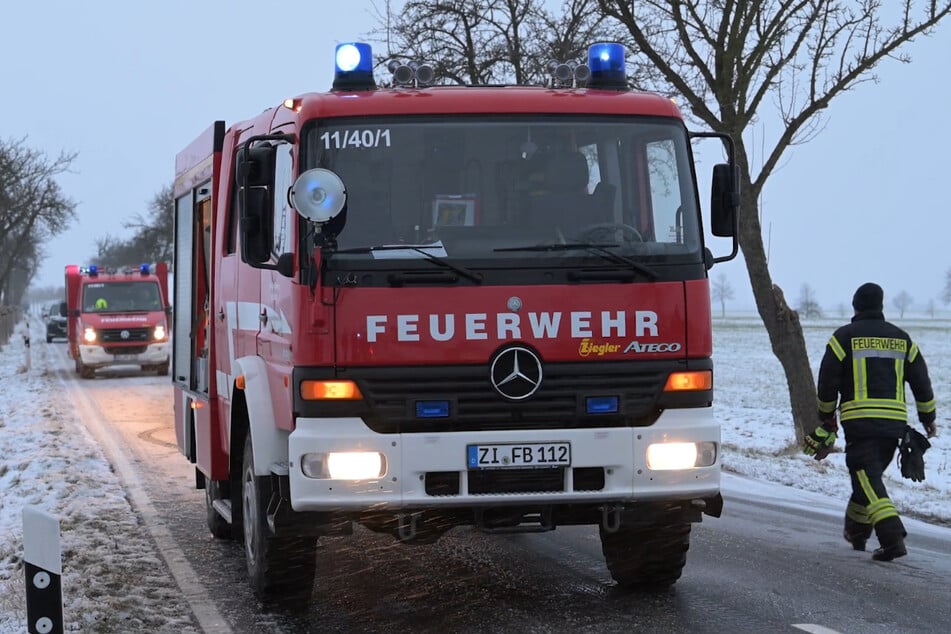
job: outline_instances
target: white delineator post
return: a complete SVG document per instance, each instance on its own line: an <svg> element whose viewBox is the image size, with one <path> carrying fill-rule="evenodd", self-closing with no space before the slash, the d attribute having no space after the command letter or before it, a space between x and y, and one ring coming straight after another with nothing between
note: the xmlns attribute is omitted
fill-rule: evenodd
<svg viewBox="0 0 951 634"><path fill-rule="evenodd" d="M28 630L31 634L61 634L63 630L63 609L61 579L61 548L59 519L36 507L26 506L23 510L23 534Z"/></svg>

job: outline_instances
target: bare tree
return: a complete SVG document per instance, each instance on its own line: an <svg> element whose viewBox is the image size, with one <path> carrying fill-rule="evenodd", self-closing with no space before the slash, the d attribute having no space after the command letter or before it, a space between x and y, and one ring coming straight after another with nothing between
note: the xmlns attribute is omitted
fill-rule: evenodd
<svg viewBox="0 0 951 634"><path fill-rule="evenodd" d="M173 186L169 184L156 193L149 203L147 216L138 213L131 221L122 224L126 228L135 230L130 239L124 240L107 235L97 239L97 254L95 261L102 266L117 267L156 262L171 262L173 255L174 208Z"/></svg>
<svg viewBox="0 0 951 634"><path fill-rule="evenodd" d="M927 310L931 319L934 319L936 315L936 304L934 299L930 298L927 305Z"/></svg>
<svg viewBox="0 0 951 634"><path fill-rule="evenodd" d="M67 228L75 214L75 203L63 194L56 178L69 170L77 154L64 152L55 158L48 158L45 154L26 145L26 139L0 141L0 304L14 305L19 304L44 254L42 245L46 244L51 236L59 234Z"/></svg>
<svg viewBox="0 0 951 634"><path fill-rule="evenodd" d="M944 288L940 297L941 301L946 305L951 303L951 269L948 269L945 274L945 281Z"/></svg>
<svg viewBox="0 0 951 634"><path fill-rule="evenodd" d="M806 319L819 318L823 317L823 312L814 292L811 286L807 284L802 284L800 291L800 295L797 304L797 310L800 315Z"/></svg>
<svg viewBox="0 0 951 634"><path fill-rule="evenodd" d="M773 283L768 267L758 210L761 191L789 147L806 142L821 131L823 114L833 99L865 82L876 81L873 70L885 60L911 61L900 49L918 36L927 34L951 12L951 0L934 0L922 3L907 0L885 7L881 0L815 0L747 2L696 0L598 0L603 11L624 25L637 45L638 54L647 57L664 76L658 90L678 94L692 117L717 131L729 133L735 140L742 196L739 239L758 310L787 379L796 436L799 441L815 426L815 385L798 315L784 303L782 290ZM760 119L771 115L773 105L780 123L777 137L764 144L765 156L757 172L751 162L744 132Z"/></svg>
<svg viewBox="0 0 951 634"><path fill-rule="evenodd" d="M611 40L633 45L625 30L598 11L598 0L564 0L560 13L551 12L547 0L409 0L395 13L390 2L384 2L382 8L375 5L378 23L369 36L383 45L380 61L385 65L389 60L424 61L432 65L437 80L442 83L473 84L513 83L543 85L551 73L548 65L551 60L567 62L584 60L588 46L595 41ZM636 77L640 69L652 70L648 64L643 62L631 66L631 73Z"/></svg>
<svg viewBox="0 0 951 634"><path fill-rule="evenodd" d="M734 298L734 293L729 281L724 274L720 274L715 279L711 288L711 295L714 302L718 302L721 307L721 317L725 317L725 301Z"/></svg>
<svg viewBox="0 0 951 634"><path fill-rule="evenodd" d="M892 304L899 312L899 317L903 318L906 310L911 306L913 299L906 291L902 290L892 299Z"/></svg>

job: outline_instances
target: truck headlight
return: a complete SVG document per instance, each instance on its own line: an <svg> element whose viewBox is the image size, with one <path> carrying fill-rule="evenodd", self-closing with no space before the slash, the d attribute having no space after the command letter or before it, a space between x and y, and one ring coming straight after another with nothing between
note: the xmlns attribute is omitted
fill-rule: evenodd
<svg viewBox="0 0 951 634"><path fill-rule="evenodd" d="M349 480L366 480L377 479L386 474L386 460L384 455L379 452L354 451L348 452L310 453L301 456L301 468L304 475L311 478L320 479Z"/></svg>
<svg viewBox="0 0 951 634"><path fill-rule="evenodd" d="M154 334L153 337L155 341L164 341L166 338L166 331L164 325L157 325L154 330Z"/></svg>
<svg viewBox="0 0 951 634"><path fill-rule="evenodd" d="M95 329L89 327L85 327L83 334L83 340L87 343L95 343L97 339L97 335Z"/></svg>
<svg viewBox="0 0 951 634"><path fill-rule="evenodd" d="M717 443L709 441L696 443L690 442L679 442L655 443L648 446L646 454L648 467L652 470L678 470L711 466L716 462L717 454Z"/></svg>

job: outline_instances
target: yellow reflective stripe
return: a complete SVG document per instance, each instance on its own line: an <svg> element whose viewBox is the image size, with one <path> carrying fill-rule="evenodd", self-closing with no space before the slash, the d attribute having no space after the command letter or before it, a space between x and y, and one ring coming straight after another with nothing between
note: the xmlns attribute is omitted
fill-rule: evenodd
<svg viewBox="0 0 951 634"><path fill-rule="evenodd" d="M904 421L908 418L905 412L896 412L892 410L870 409L862 409L840 414L841 421L846 421L864 418L871 418Z"/></svg>
<svg viewBox="0 0 951 634"><path fill-rule="evenodd" d="M936 402L933 398L932 400L918 403L916 405L918 413L930 413L936 411Z"/></svg>
<svg viewBox="0 0 951 634"><path fill-rule="evenodd" d="M845 514L853 521L860 524L869 524L870 522L868 517L868 513L865 507L857 503L850 500Z"/></svg>
<svg viewBox="0 0 951 634"><path fill-rule="evenodd" d="M891 517L897 517L898 515L897 509L891 501L886 498L882 498L874 510L870 510L869 513L870 520L873 525Z"/></svg>
<svg viewBox="0 0 951 634"><path fill-rule="evenodd" d="M875 492L872 487L865 470L860 470L856 472L856 476L862 489L870 503L866 509L870 508L872 504L878 500L877 494Z"/></svg>
<svg viewBox="0 0 951 634"><path fill-rule="evenodd" d="M865 379L866 373L866 362L864 358L853 358L853 392L856 400L861 400L867 398L867 388Z"/></svg>
<svg viewBox="0 0 951 634"><path fill-rule="evenodd" d="M908 359L909 363L913 363L919 354L919 350L917 344L913 343L912 344L911 348L908 354Z"/></svg>
<svg viewBox="0 0 951 634"><path fill-rule="evenodd" d="M894 505L889 498L878 498L869 480L865 470L856 471L856 477L859 482L863 492L869 501L869 505L866 508L866 512L871 523L874 525L883 520L892 517L897 517L898 513Z"/></svg>
<svg viewBox="0 0 951 634"><path fill-rule="evenodd" d="M837 403L835 400L831 401L821 401L821 399L818 403L818 408L820 412L825 413L831 413L835 411Z"/></svg>
<svg viewBox="0 0 951 634"><path fill-rule="evenodd" d="M843 348L834 336L830 338L828 345L832 350L837 359L841 362L845 357L845 352Z"/></svg>
<svg viewBox="0 0 951 634"><path fill-rule="evenodd" d="M895 394L903 394L904 390L903 388L904 384L904 359L895 359L895 373L896 377Z"/></svg>
<svg viewBox="0 0 951 634"><path fill-rule="evenodd" d="M842 410L845 411L852 409L863 407L890 408L903 411L905 408L905 402L895 399L873 398L866 399L857 399L846 402L842 404Z"/></svg>

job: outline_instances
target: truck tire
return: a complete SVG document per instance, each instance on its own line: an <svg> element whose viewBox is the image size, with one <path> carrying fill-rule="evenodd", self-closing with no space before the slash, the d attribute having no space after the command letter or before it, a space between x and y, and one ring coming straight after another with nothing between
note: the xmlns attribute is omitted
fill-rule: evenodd
<svg viewBox="0 0 951 634"><path fill-rule="evenodd" d="M82 379L95 379L95 368L90 367L83 364L81 360L77 356L76 365L77 369Z"/></svg>
<svg viewBox="0 0 951 634"><path fill-rule="evenodd" d="M610 533L601 528L600 533L602 549L608 569L620 588L643 591L659 591L667 589L679 579L686 562L691 527L689 523L674 522L667 524L662 523L652 526L622 527L616 532Z"/></svg>
<svg viewBox="0 0 951 634"><path fill-rule="evenodd" d="M232 527L213 507L213 501L220 499L227 499L228 495L224 493L227 489L222 481L217 481L206 478L205 485L206 519L207 525L212 535L217 539L231 539L233 535Z"/></svg>
<svg viewBox="0 0 951 634"><path fill-rule="evenodd" d="M249 432L245 443L242 473L242 517L245 551L250 582L256 597L263 602L290 607L305 608L312 596L316 570L316 539L287 535L272 535L267 522L267 510L272 491L269 478L256 476L254 470L252 440Z"/></svg>

